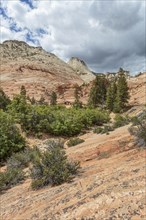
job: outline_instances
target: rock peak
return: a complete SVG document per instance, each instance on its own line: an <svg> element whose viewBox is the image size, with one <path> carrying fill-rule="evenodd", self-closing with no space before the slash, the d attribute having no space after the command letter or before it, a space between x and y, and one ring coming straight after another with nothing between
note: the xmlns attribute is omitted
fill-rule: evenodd
<svg viewBox="0 0 146 220"><path fill-rule="evenodd" d="M69 61L68 63L77 73L82 79L83 80L87 83L95 79L95 75L92 72L88 67L84 61L77 57L72 57Z"/></svg>
<svg viewBox="0 0 146 220"><path fill-rule="evenodd" d="M40 47L35 46L37 47L33 46L32 46L27 43L23 41L15 40L7 40L2 43L0 45L11 47L19 47L32 48L36 48L42 50L43 50L43 48L39 46Z"/></svg>
<svg viewBox="0 0 146 220"><path fill-rule="evenodd" d="M17 40L7 40L2 43L4 44L24 44L29 46L26 42Z"/></svg>
<svg viewBox="0 0 146 220"><path fill-rule="evenodd" d="M87 67L86 63L84 61L77 57L71 57L70 61L68 62L78 62Z"/></svg>

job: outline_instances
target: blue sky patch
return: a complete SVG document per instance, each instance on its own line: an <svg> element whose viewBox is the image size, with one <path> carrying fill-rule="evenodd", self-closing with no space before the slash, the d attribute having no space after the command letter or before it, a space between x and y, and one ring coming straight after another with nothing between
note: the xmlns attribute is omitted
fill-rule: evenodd
<svg viewBox="0 0 146 220"><path fill-rule="evenodd" d="M31 0L20 0L20 2L22 2L28 5L29 5L29 6L32 10L34 8L33 3L33 1Z"/></svg>
<svg viewBox="0 0 146 220"><path fill-rule="evenodd" d="M12 18L8 16L5 9L1 7L0 8L0 15L2 16L9 21L10 26L10 30L13 31L18 32L22 31L22 28L18 27L16 23L14 22Z"/></svg>
<svg viewBox="0 0 146 220"><path fill-rule="evenodd" d="M31 42L36 45L39 46L40 46L40 44L39 40L34 37L31 31L28 30L28 33L26 35L26 40L27 42Z"/></svg>
<svg viewBox="0 0 146 220"><path fill-rule="evenodd" d="M6 18L8 18L7 13L6 15L6 10L4 8L0 7L0 15L1 15Z"/></svg>
<svg viewBox="0 0 146 220"><path fill-rule="evenodd" d="M18 25L16 23L12 23L10 27L10 29L11 31L20 32L22 31L22 28L16 26Z"/></svg>
<svg viewBox="0 0 146 220"><path fill-rule="evenodd" d="M43 35L48 34L48 32L41 28L37 29L36 31L39 36Z"/></svg>

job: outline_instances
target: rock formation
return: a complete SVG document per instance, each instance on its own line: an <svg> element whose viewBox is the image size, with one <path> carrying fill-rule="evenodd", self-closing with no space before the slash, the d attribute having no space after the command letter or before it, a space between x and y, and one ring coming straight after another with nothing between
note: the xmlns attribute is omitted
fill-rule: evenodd
<svg viewBox="0 0 146 220"><path fill-rule="evenodd" d="M20 41L12 40L14 41L6 41L0 45L1 56L1 60L0 66L1 68L0 85L4 90L8 96L12 97L16 94L20 92L21 85L25 85L27 93L30 97L35 97L35 99L39 99L43 95L48 102L49 100L49 95L52 90L56 90L58 97L58 102L63 103L67 102L72 103L74 100L74 84L82 85L82 95L81 100L83 103L87 103L88 97L92 82L95 78L95 75L90 71L85 62L77 58L71 58L68 64L63 61L53 54L47 52L40 47L33 47L24 42ZM130 94L130 105L139 105L146 104L146 72L134 77L130 77L126 71ZM107 74L108 78L115 77L115 74ZM87 85L84 84L85 81Z"/></svg>
<svg viewBox="0 0 146 220"><path fill-rule="evenodd" d="M80 58L74 57L72 57L69 61L68 63L76 72L82 79L84 82L88 83L96 78L95 77L95 76L89 69L84 61L79 59Z"/></svg>
<svg viewBox="0 0 146 220"><path fill-rule="evenodd" d="M53 54L47 52L40 47L33 47L24 42L20 41L12 40L14 41L6 41L2 44L0 44L1 58L1 86L4 88L5 92L11 95L18 93L19 89L20 89L21 85L25 85L26 88L30 96L40 97L40 95L49 92L54 89L59 85L69 83L74 84L76 83L80 85L83 81L70 66Z"/></svg>

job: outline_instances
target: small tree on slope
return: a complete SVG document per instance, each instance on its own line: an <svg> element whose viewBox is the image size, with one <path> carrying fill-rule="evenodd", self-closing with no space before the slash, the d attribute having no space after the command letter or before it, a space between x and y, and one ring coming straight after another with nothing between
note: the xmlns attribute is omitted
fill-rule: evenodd
<svg viewBox="0 0 146 220"><path fill-rule="evenodd" d="M50 105L56 105L57 103L57 94L53 91L51 94Z"/></svg>
<svg viewBox="0 0 146 220"><path fill-rule="evenodd" d="M128 87L125 75L122 73L121 73L118 79L117 86L117 90L116 97L114 105L114 111L118 113L123 111L125 109L129 99L129 96Z"/></svg>
<svg viewBox="0 0 146 220"><path fill-rule="evenodd" d="M113 111L115 99L116 99L117 86L115 80L114 83L113 81L109 87L108 86L106 100L106 105L107 109L110 109L108 110Z"/></svg>
<svg viewBox="0 0 146 220"><path fill-rule="evenodd" d="M106 97L107 88L108 82L106 78L105 77L97 76L96 77L96 78L92 87L90 91L90 93L88 103L89 106L96 107L99 105L103 105L105 103Z"/></svg>
<svg viewBox="0 0 146 220"><path fill-rule="evenodd" d="M6 95L2 89L1 87L0 90L0 109L1 109L5 110L8 104L10 104L10 100L8 96Z"/></svg>

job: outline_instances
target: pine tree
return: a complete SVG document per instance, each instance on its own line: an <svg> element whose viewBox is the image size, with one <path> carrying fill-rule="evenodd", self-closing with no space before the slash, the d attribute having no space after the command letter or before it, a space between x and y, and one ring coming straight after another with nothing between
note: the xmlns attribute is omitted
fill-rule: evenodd
<svg viewBox="0 0 146 220"><path fill-rule="evenodd" d="M26 96L26 89L24 85L22 85L20 90L20 94L24 96Z"/></svg>
<svg viewBox="0 0 146 220"><path fill-rule="evenodd" d="M51 94L50 105L56 105L57 103L57 94L53 91Z"/></svg>
<svg viewBox="0 0 146 220"><path fill-rule="evenodd" d="M31 104L33 105L36 104L36 99L35 101L34 95L31 100Z"/></svg>
<svg viewBox="0 0 146 220"><path fill-rule="evenodd" d="M91 87L88 103L88 105L93 107L97 107L98 105L102 105L102 107L105 103L106 99L107 88L108 84L108 80L103 76L96 76L96 79L94 81L92 88Z"/></svg>
<svg viewBox="0 0 146 220"><path fill-rule="evenodd" d="M114 111L118 113L119 112L123 111L125 108L128 102L129 97L128 86L125 75L122 73L121 73L118 79L117 86L117 92L115 101L114 106Z"/></svg>
<svg viewBox="0 0 146 220"><path fill-rule="evenodd" d="M114 82L111 82L111 83L107 90L106 103L107 110L108 109L111 111L113 111L115 99L116 99L116 96L117 88L115 80Z"/></svg>
<svg viewBox="0 0 146 220"><path fill-rule="evenodd" d="M123 74L124 72L123 68L120 67L118 73Z"/></svg>
<svg viewBox="0 0 146 220"><path fill-rule="evenodd" d="M1 109L5 110L8 104L10 104L10 99L9 98L2 89L1 87L0 89L0 109Z"/></svg>
<svg viewBox="0 0 146 220"><path fill-rule="evenodd" d="M45 102L45 99L43 95L41 95L40 100L37 102L41 105L47 104Z"/></svg>
<svg viewBox="0 0 146 220"><path fill-rule="evenodd" d="M82 107L82 102L80 100L80 88L77 84L75 87L74 94L75 101L74 101L73 105L75 108L79 108Z"/></svg>

